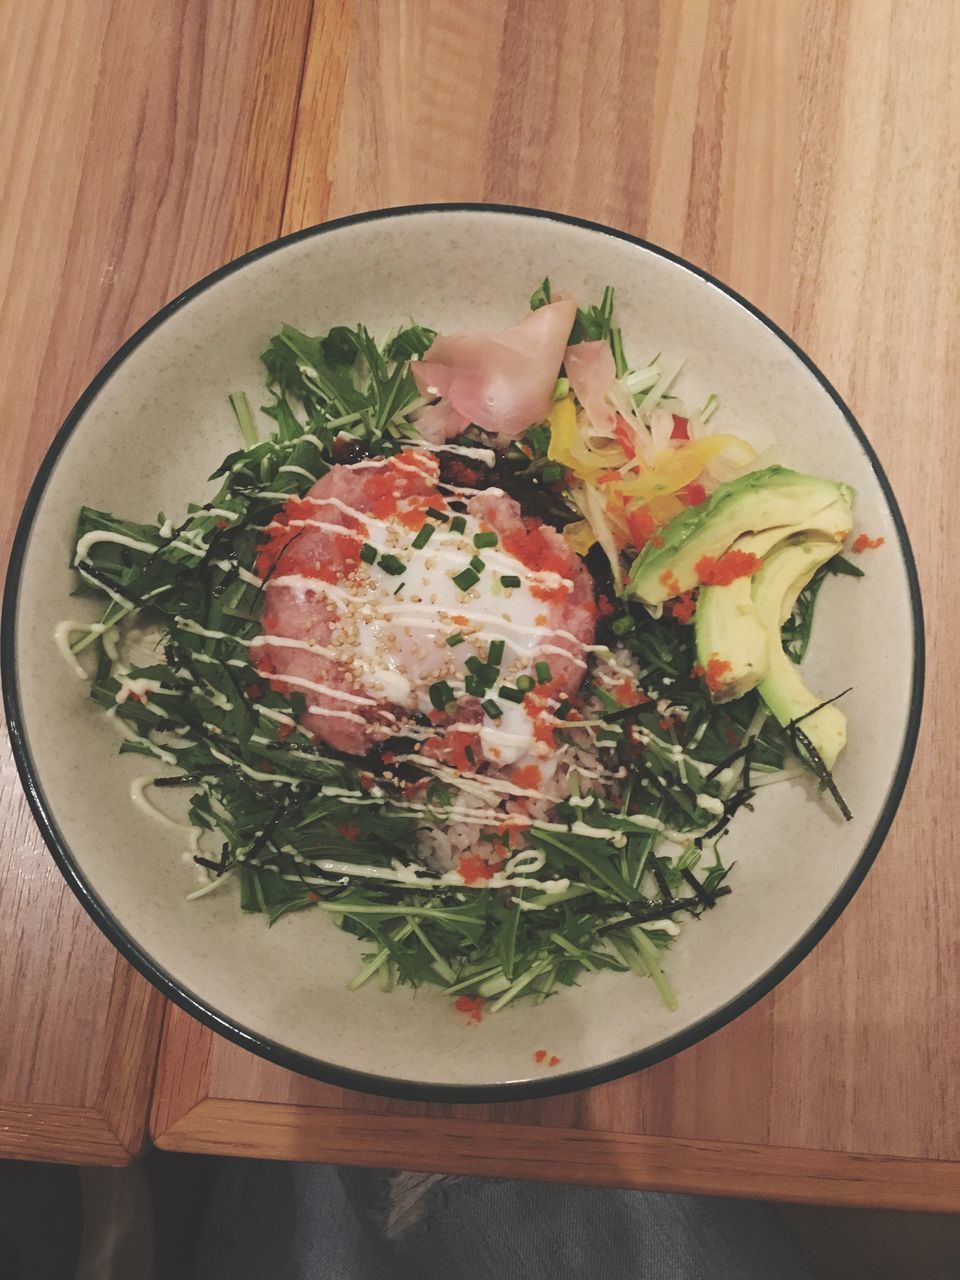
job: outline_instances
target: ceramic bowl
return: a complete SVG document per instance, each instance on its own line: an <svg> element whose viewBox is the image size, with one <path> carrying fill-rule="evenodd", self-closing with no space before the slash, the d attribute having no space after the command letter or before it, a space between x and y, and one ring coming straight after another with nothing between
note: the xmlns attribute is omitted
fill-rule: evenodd
<svg viewBox="0 0 960 1280"><path fill-rule="evenodd" d="M114 355L78 402L51 447L28 499L13 553L3 619L4 692L18 765L36 818L64 875L98 924L129 959L168 996L220 1033L287 1067L341 1085L407 1097L476 1100L546 1094L600 1082L654 1063L713 1032L771 990L825 934L859 885L883 840L904 787L919 720L922 653L920 604L910 547L889 485L862 430L829 383L792 341L748 303L690 264L620 232L557 215L509 208L439 206L381 211L328 223L276 241L218 270L166 306ZM836 773L855 818L846 823L802 783L767 788L733 826L726 854L736 856L732 896L685 929L667 964L680 1009L667 1011L650 983L620 974L600 974L536 1007L522 1003L471 1024L437 991L346 991L358 961L359 943L310 913L289 914L270 930L262 917L240 914L234 889L187 902L196 881L180 835L134 807L127 792L143 761L117 753L117 738L53 646L54 627L62 618L92 616L94 604L71 598L71 532L81 503L148 520L160 510L175 518L214 492L206 478L237 443L226 393L243 388L259 404L262 348L284 320L312 333L359 320L382 334L412 316L442 331L513 324L545 275L581 301L594 300L612 282L629 355L686 359L679 393L691 404L719 395L718 424L739 425L748 436L777 439L790 466L846 480L857 488L856 527L886 541L864 561L864 579L830 579L824 588L807 669L814 689L854 688L845 700L850 742ZM543 1046L562 1059L552 1071L536 1065L532 1054Z"/></svg>

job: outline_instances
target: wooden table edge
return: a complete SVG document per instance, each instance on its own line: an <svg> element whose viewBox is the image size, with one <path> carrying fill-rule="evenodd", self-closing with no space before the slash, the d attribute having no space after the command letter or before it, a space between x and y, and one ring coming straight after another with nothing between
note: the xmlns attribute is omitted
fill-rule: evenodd
<svg viewBox="0 0 960 1280"><path fill-rule="evenodd" d="M144 1151L147 1138L146 1124L130 1146L125 1138L114 1131L109 1114L94 1107L74 1107L56 1104L13 1104L0 1102L0 1148L4 1159L33 1160L49 1163L121 1167L134 1163Z"/></svg>
<svg viewBox="0 0 960 1280"><path fill-rule="evenodd" d="M165 1128L152 1127L153 1142L168 1151L347 1164L500 1177L822 1204L935 1212L960 1212L960 1162L891 1157L510 1124L482 1120L405 1117L206 1097Z"/></svg>

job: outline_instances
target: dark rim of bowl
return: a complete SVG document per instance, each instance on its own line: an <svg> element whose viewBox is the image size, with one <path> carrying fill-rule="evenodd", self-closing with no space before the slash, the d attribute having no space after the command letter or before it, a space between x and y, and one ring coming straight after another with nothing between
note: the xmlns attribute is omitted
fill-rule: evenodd
<svg viewBox="0 0 960 1280"><path fill-rule="evenodd" d="M29 493L14 540L4 598L0 644L4 703L15 761L26 796L43 837L66 880L92 918L127 960L170 1000L226 1038L288 1069L338 1086L403 1099L445 1102L487 1102L543 1097L594 1086L650 1066L692 1046L743 1013L784 979L825 935L852 898L879 851L902 797L915 749L920 724L924 675L924 630L918 575L904 522L888 480L862 428L831 383L795 342L763 312L704 270L677 255L623 231L564 214L525 207L479 203L438 203L395 207L356 214L306 228L264 244L213 271L166 304L142 326L106 362L74 405L45 455ZM31 757L22 717L16 662L16 614L24 555L38 508L56 460L97 394L114 372L147 337L203 291L248 264L283 247L342 227L410 215L459 212L543 218L616 238L670 261L720 291L764 324L802 362L839 409L872 466L894 522L909 585L913 639L911 701L901 753L884 806L858 860L836 897L784 956L744 991L693 1025L647 1048L594 1067L546 1078L464 1086L423 1083L341 1067L291 1049L233 1021L178 984L128 934L86 882L58 828Z"/></svg>

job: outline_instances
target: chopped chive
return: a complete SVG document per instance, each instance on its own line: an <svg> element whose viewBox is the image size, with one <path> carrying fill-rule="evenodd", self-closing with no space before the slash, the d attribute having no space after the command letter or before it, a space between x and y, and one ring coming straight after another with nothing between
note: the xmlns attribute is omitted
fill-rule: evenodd
<svg viewBox="0 0 960 1280"><path fill-rule="evenodd" d="M466 519L462 516L458 515L450 520L450 528L453 533L463 533L466 529Z"/></svg>
<svg viewBox="0 0 960 1280"><path fill-rule="evenodd" d="M499 667L483 662L475 656L472 656L465 661L465 667L468 673L484 684L484 691L494 683L499 675Z"/></svg>
<svg viewBox="0 0 960 1280"><path fill-rule="evenodd" d="M482 679L475 675L466 675L464 682L464 686L466 694L471 697L477 697L482 698L486 693L489 687Z"/></svg>
<svg viewBox="0 0 960 1280"><path fill-rule="evenodd" d="M477 574L482 573L486 566L484 561L479 556L473 556L470 561L470 566Z"/></svg>
<svg viewBox="0 0 960 1280"><path fill-rule="evenodd" d="M508 701L519 704L523 702L524 698L524 693L518 688L506 685L501 685L498 691L498 696Z"/></svg>
<svg viewBox="0 0 960 1280"><path fill-rule="evenodd" d="M471 568L467 568L454 576L452 580L460 590L465 592L474 586L479 582L479 575Z"/></svg>
<svg viewBox="0 0 960 1280"><path fill-rule="evenodd" d="M524 674L517 678L516 683L517 688L524 694L530 692L535 686L535 681L531 676Z"/></svg>
<svg viewBox="0 0 960 1280"><path fill-rule="evenodd" d="M635 629L635 624L633 618L628 615L622 615L616 619L611 625L612 632L617 635L622 636Z"/></svg>
<svg viewBox="0 0 960 1280"><path fill-rule="evenodd" d="M545 483L555 483L563 479L564 473L564 468L560 464L553 462L549 462L543 468L541 474Z"/></svg>
<svg viewBox="0 0 960 1280"><path fill-rule="evenodd" d="M460 633L456 633L447 637L445 642L448 647L455 647L465 642L465 637Z"/></svg>
<svg viewBox="0 0 960 1280"><path fill-rule="evenodd" d="M559 703L554 712L555 718L562 720L566 719L571 709L571 703L565 697Z"/></svg>
<svg viewBox="0 0 960 1280"><path fill-rule="evenodd" d="M501 585L506 588L515 588L521 586L521 580L519 576L513 575L503 575L500 579Z"/></svg>
<svg viewBox="0 0 960 1280"><path fill-rule="evenodd" d="M368 564L372 564L376 561L377 555L376 547L368 543L364 543L361 547L359 554L361 560Z"/></svg>
<svg viewBox="0 0 960 1280"><path fill-rule="evenodd" d="M491 666L499 666L502 662L505 650L505 641L501 639L496 639L491 642L488 650L487 661Z"/></svg>
<svg viewBox="0 0 960 1280"><path fill-rule="evenodd" d="M481 704L483 710L491 719L498 719L502 717L503 711L499 704L492 699L488 699Z"/></svg>
<svg viewBox="0 0 960 1280"><path fill-rule="evenodd" d="M435 526L425 522L413 540L412 545L414 549L421 549L426 546L435 531Z"/></svg>
<svg viewBox="0 0 960 1280"><path fill-rule="evenodd" d="M385 572L393 576L399 575L405 572L406 566L398 557L388 553L379 557L379 567Z"/></svg>
<svg viewBox="0 0 960 1280"><path fill-rule="evenodd" d="M474 535L473 542L474 546L479 549L496 546L499 540L498 535L494 532L481 532Z"/></svg>
<svg viewBox="0 0 960 1280"><path fill-rule="evenodd" d="M444 710L449 702L454 701L454 692L450 685L445 681L438 681L430 686L428 692L431 705L438 710Z"/></svg>
<svg viewBox="0 0 960 1280"><path fill-rule="evenodd" d="M549 665L546 661L541 660L536 663L534 668L537 680L541 684L548 683L552 678L552 674Z"/></svg>
<svg viewBox="0 0 960 1280"><path fill-rule="evenodd" d="M432 507L427 507L425 514L434 519L446 522L449 518L446 514Z"/></svg>
<svg viewBox="0 0 960 1280"><path fill-rule="evenodd" d="M472 765L476 764L475 754L472 747L468 745L464 749L464 753L469 763Z"/></svg>

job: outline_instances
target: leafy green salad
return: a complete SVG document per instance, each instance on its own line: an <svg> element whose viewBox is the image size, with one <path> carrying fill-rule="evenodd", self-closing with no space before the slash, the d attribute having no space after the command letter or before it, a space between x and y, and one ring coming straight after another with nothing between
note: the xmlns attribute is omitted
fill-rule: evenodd
<svg viewBox="0 0 960 1280"><path fill-rule="evenodd" d="M521 997L538 1003L604 969L648 977L667 1007L678 1003L663 964L686 926L735 890L733 818L771 784L804 778L849 817L832 772L847 737L837 689L814 694L801 678L819 590L828 575L861 575L842 552L852 529L853 492L845 484L768 465L742 436L715 427L716 398L692 409L674 391L678 372L661 356L630 364L609 288L599 304L582 309L542 282L525 317L508 330L441 334L412 323L379 342L361 324L311 336L285 324L266 346L264 402L257 412L243 393L229 396L242 444L215 472L216 494L188 507L185 517L136 520L84 507L73 551L77 593L103 603L97 622L64 622L57 643L123 737L119 749L150 761L133 797L168 818L178 796L199 884L191 896L236 892L242 909L276 921L300 911L358 938L354 987L436 986L467 1013L496 1012Z"/></svg>

